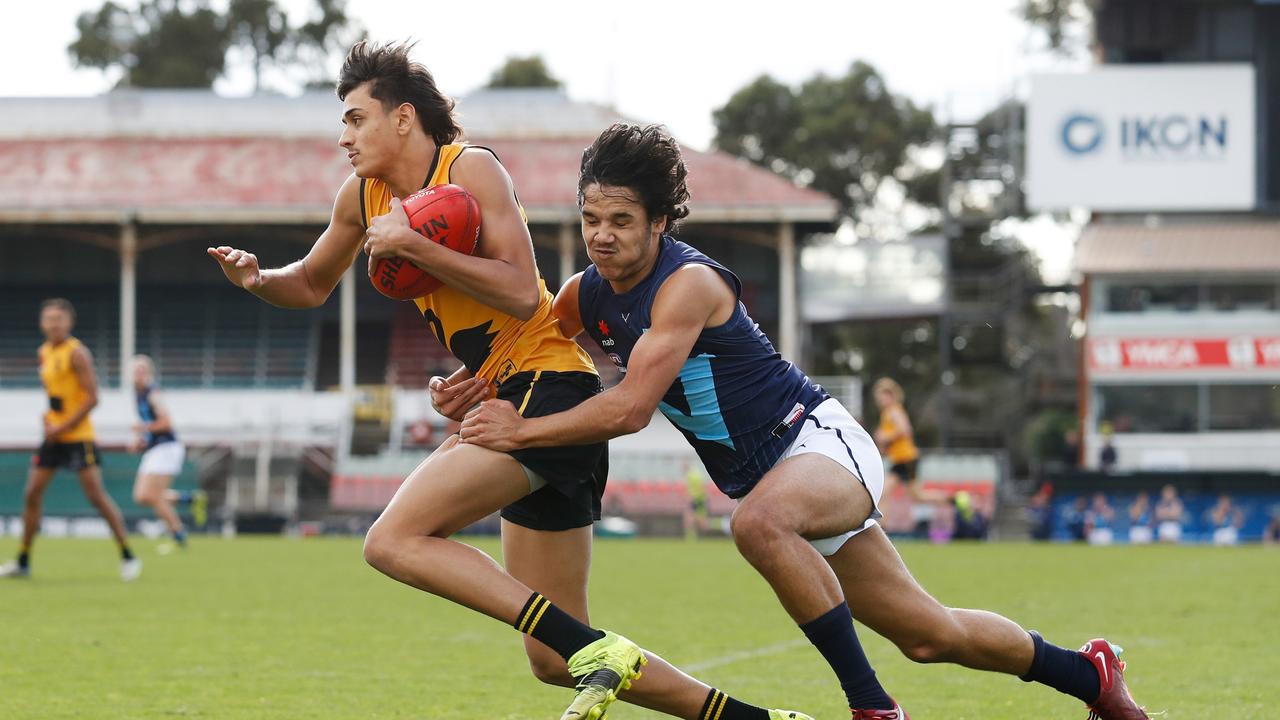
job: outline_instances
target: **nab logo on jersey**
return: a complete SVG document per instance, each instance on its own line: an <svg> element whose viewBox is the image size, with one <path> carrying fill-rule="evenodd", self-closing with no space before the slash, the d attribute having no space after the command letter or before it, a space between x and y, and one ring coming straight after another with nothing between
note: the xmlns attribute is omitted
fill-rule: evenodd
<svg viewBox="0 0 1280 720"><path fill-rule="evenodd" d="M599 331L603 337L600 344L604 347L611 347L616 344L614 340L609 337L610 332L607 323L603 320L598 321L598 327Z"/></svg>

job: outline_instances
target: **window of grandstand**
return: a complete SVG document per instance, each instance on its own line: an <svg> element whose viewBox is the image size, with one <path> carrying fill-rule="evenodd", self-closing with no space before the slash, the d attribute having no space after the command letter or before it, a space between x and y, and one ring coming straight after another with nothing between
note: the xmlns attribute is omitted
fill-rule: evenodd
<svg viewBox="0 0 1280 720"><path fill-rule="evenodd" d="M1273 384L1226 384L1209 386L1208 426L1210 430L1230 431L1245 430L1280 430L1280 388Z"/></svg>
<svg viewBox="0 0 1280 720"><path fill-rule="evenodd" d="M1104 293L1106 312L1114 313L1205 312L1273 312L1280 308L1280 283L1251 280L1197 283L1178 280L1163 282L1107 282Z"/></svg>
<svg viewBox="0 0 1280 720"><path fill-rule="evenodd" d="M1186 283L1177 284L1122 284L1112 285L1108 291L1108 311L1113 312L1188 312L1196 309L1199 297L1199 289L1196 284Z"/></svg>
<svg viewBox="0 0 1280 720"><path fill-rule="evenodd" d="M1274 311L1280 308L1280 293L1275 283L1236 284L1207 284L1208 302L1211 309L1217 311Z"/></svg>
<svg viewBox="0 0 1280 720"><path fill-rule="evenodd" d="M1111 422L1117 433L1190 433L1198 431L1199 405L1198 386L1192 384L1180 385L1102 385L1098 387L1098 410L1100 418Z"/></svg>
<svg viewBox="0 0 1280 720"><path fill-rule="evenodd" d="M1280 388L1273 384L1220 383L1203 384L1099 385L1097 396L1099 419L1111 423L1117 433L1189 433L1203 431L1263 431L1280 429Z"/></svg>

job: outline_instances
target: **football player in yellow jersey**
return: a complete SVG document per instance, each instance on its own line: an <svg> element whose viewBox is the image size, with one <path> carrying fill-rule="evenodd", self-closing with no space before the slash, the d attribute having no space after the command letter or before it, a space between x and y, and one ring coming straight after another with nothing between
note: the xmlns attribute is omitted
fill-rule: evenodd
<svg viewBox="0 0 1280 720"><path fill-rule="evenodd" d="M905 396L901 386L891 378L885 377L878 380L873 387L873 396L880 413L880 420L874 436L877 446L890 465L881 501L882 506L898 483L904 483L911 497L919 503L939 503L946 499L942 494L923 490L917 477L919 450L914 441L914 432L904 405Z"/></svg>
<svg viewBox="0 0 1280 720"><path fill-rule="evenodd" d="M90 352L71 333L75 316L73 305L65 299L55 298L43 302L40 315L40 328L47 341L39 348L40 376L49 398L49 408L43 415L43 442L33 459L24 496L23 533L17 560L0 568L0 576L18 578L29 577L31 547L40 524L44 492L58 469L64 467L78 473L84 493L108 524L118 544L122 559L121 576L126 582L135 579L141 573L141 561L135 558L128 545L123 519L118 508L104 489L94 431L89 415L98 402L96 377Z"/></svg>
<svg viewBox="0 0 1280 720"><path fill-rule="evenodd" d="M351 49L340 73L337 96L343 101L341 144L355 170L337 192L330 223L304 258L282 268L263 271L252 253L227 246L207 249L232 283L279 307L312 309L323 303L364 248L371 261L387 256L404 257L445 283L444 287L416 302L435 334L464 365L453 376L430 380L431 400L442 414L460 421L470 407L490 396L509 399L528 417L569 409L602 390L588 356L558 330L551 295L538 275L530 235L509 175L491 151L457 144L462 132L453 115L454 102L439 91L427 69L409 58L409 46L361 43ZM645 679L625 699L679 717L705 719L709 692L720 720L733 720L726 707L749 707L690 678L623 637L588 626L587 591L593 520L598 518L607 465L605 443L504 452L459 443L453 435L411 473L365 539L364 557L371 565L395 579L506 622L526 635L524 643L534 675L545 682L573 687L590 667L592 686L608 688L581 715L566 711L565 718L598 718L648 663ZM420 189L446 181L469 190L481 209L481 232L475 255L464 255L423 240L409 225L399 201ZM504 570L480 549L448 539L453 533L501 509ZM788 717L758 709L761 718Z"/></svg>

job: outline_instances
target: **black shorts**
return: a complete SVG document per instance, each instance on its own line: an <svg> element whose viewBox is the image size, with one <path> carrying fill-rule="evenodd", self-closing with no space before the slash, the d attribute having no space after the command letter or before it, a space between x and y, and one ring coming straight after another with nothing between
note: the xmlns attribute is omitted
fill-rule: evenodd
<svg viewBox="0 0 1280 720"><path fill-rule="evenodd" d="M47 442L43 443L33 457L33 464L40 468L65 468L75 472L100 465L100 453L95 443L91 441L82 442L59 443Z"/></svg>
<svg viewBox="0 0 1280 720"><path fill-rule="evenodd" d="M916 480L917 474L918 458L906 462L893 464L890 468L890 472L898 476L901 482L909 484Z"/></svg>
<svg viewBox="0 0 1280 720"><path fill-rule="evenodd" d="M509 453L522 465L546 481L546 485L502 509L501 518L530 529L556 531L588 526L600 518L602 497L608 473L607 442L586 445L572 445L520 449ZM512 402L523 417L539 417L570 409L603 390L599 377L590 372L519 372L507 378L497 389L497 398Z"/></svg>

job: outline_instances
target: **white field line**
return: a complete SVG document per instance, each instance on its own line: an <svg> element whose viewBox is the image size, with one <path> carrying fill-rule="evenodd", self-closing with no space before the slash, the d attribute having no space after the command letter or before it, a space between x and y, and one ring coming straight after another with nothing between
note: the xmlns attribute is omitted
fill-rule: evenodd
<svg viewBox="0 0 1280 720"><path fill-rule="evenodd" d="M731 653L718 657L681 666L682 670L691 673L695 673L745 660L777 654L810 644L807 638L802 637L788 641L758 648Z"/></svg>

